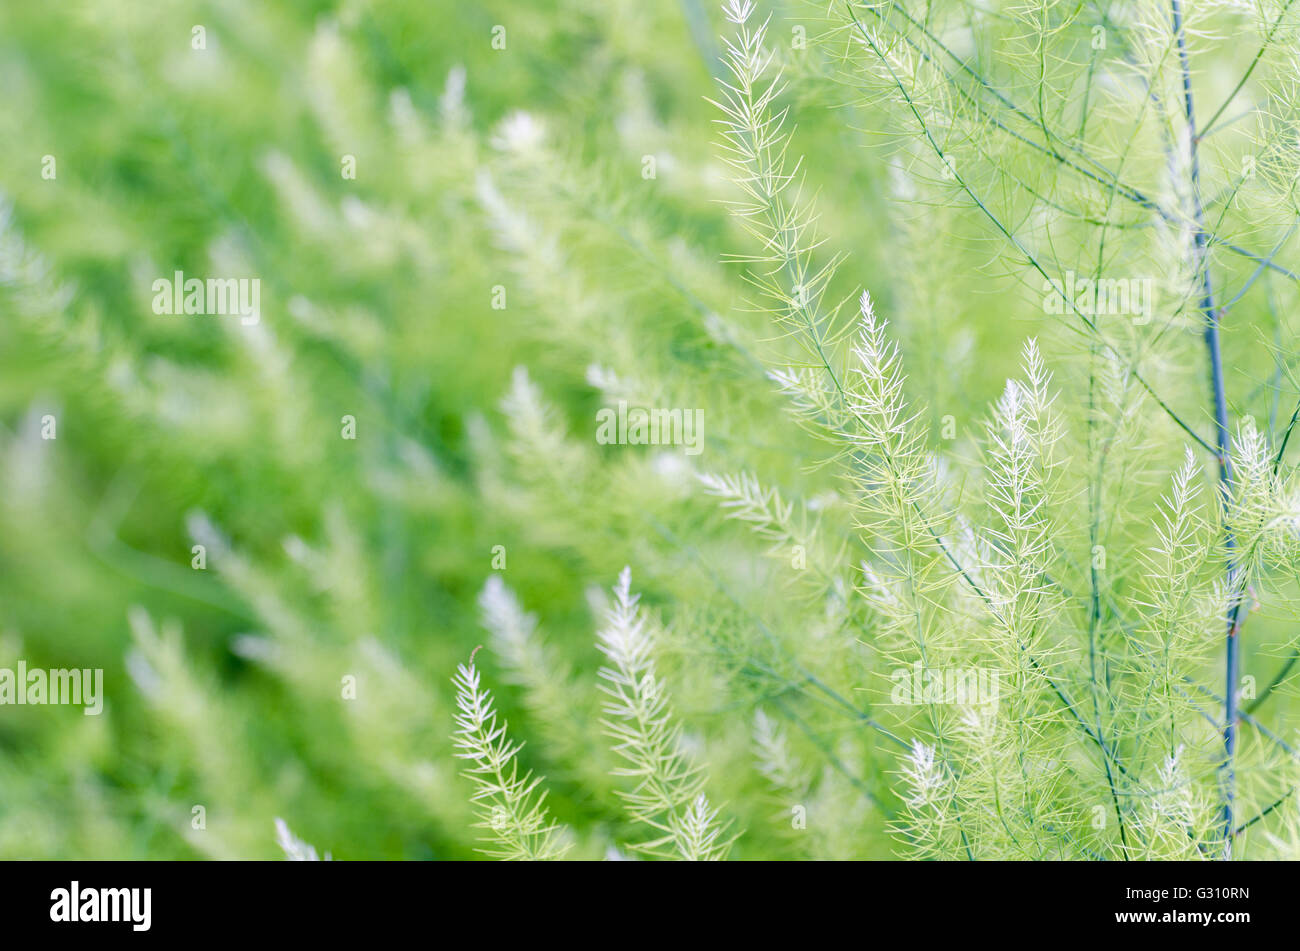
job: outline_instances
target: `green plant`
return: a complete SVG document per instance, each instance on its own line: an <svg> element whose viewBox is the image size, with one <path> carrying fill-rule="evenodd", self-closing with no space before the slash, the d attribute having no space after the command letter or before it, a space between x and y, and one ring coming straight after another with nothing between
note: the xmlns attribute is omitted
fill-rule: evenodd
<svg viewBox="0 0 1300 951"><path fill-rule="evenodd" d="M103 671L102 711L0 703L0 856L15 858L855 858L1278 858L1298 855L1295 427L1297 423L1297 17L1293 0L943 2L516 0L454 7L432 25L420 0L163 6L114 0L0 5L0 68L7 90L0 183L0 666ZM158 313L154 285L179 273L221 281L260 280L260 315Z"/></svg>
<svg viewBox="0 0 1300 951"><path fill-rule="evenodd" d="M805 496L788 498L763 472L775 453L751 451L723 413L720 452L735 474L699 473L700 485L788 564L803 613L780 611L781 622L812 629L822 613L838 650L779 635L746 597L729 593L726 569L707 570L736 615L703 623L741 627L727 634L703 631L677 582L671 604L731 678L722 692L758 706L759 765L782 796L813 796L763 705L780 710L886 819L905 855L948 858L1231 858L1257 822L1296 828L1291 744L1252 715L1287 677L1298 651L1294 630L1279 630L1285 663L1261 693L1240 672L1245 617L1266 602L1293 619L1300 516L1295 471L1283 458L1296 417L1278 419L1277 390L1296 385L1282 335L1268 347L1275 370L1229 416L1223 320L1262 312L1281 327L1276 295L1293 296L1296 276L1276 261L1297 223L1291 171L1255 175L1255 156L1279 154L1272 111L1234 139L1219 119L1251 77L1286 115L1290 4L1264 4L1249 12L1263 36L1240 84L1198 133L1192 57L1238 16L1228 9L1144 3L1122 12L1089 5L1013 4L997 19L900 2L827 4L821 58L784 81L773 62L781 53L749 0L731 0L720 94L723 153L739 196L726 202L755 249L740 254L754 309L773 329L754 336L710 311L703 326L719 346L774 383L805 436L784 443L804 464ZM1006 273L996 290L1008 311L1035 299L1014 287L1042 284L1040 324L1061 369L1057 381L1033 338L977 435L945 447L904 370L908 360L937 342L910 336L905 354L865 291L854 315L843 304L858 294L839 278L847 256L829 251L821 198L804 187L810 163L792 158L791 83L822 81L828 71L853 92L845 109L888 128L903 213L938 205L936 219L959 229ZM796 699L840 710L856 757L893 759L900 784L886 794L858 775L795 708ZM889 700L854 701L824 681L828 658L853 658L857 691L883 675L895 685ZM665 378L628 389L619 367L591 379L607 394L652 405L674 386ZM1234 232L1260 216L1277 240L1271 254L1252 253ZM908 263L941 253L914 224L901 251ZM945 290L928 285L907 288L908 320ZM543 467L568 437L551 429L552 448L524 451L528 467ZM1214 198L1205 197L1207 137L1215 132ZM696 543L648 516L643 521L681 549ZM1188 365L1198 343L1209 358L1209 386ZM1229 351L1244 362L1256 348L1244 332ZM1279 274L1290 283L1253 295L1258 282ZM1239 286L1228 304L1215 297L1218 281ZM1262 429L1249 403L1274 404ZM1197 406L1208 406L1211 436L1201 436ZM1202 459L1218 474L1207 489Z"/></svg>

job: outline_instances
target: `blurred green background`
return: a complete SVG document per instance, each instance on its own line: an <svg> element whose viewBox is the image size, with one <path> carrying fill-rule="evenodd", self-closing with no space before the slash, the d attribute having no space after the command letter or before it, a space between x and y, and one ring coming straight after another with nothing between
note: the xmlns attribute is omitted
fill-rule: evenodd
<svg viewBox="0 0 1300 951"><path fill-rule="evenodd" d="M579 334L548 335L557 307L498 244L481 197L494 129L519 109L545 120L547 140L586 200L603 174L653 227L654 254L688 255L679 238L711 249L692 258L695 288L726 308L739 283L714 265L726 213L711 201L711 23L700 5L552 2L136 2L81 0L62 4L0 3L0 185L5 201L0 263L0 663L104 668L107 711L93 718L70 706L0 709L0 857L278 858L272 817L338 858L461 858L473 855L467 792L450 754L451 672L484 637L474 604L497 545L507 546L507 580L591 668L597 664L584 586L609 584L642 541L613 524L577 552L565 540L582 527L511 509L493 480L487 437L516 364L527 363L573 417L590 415ZM704 364L698 315L610 232L552 237L559 292L576 292L577 261L624 290L572 319L605 320L610 306L674 334L679 351L658 356ZM250 328L229 317L154 315L151 283L173 274L260 278L262 321ZM565 820L583 811L585 795L558 775L554 809ZM661 156L659 182L641 179L642 155ZM340 699L340 679L358 677L358 699ZM192 545L206 543L207 570L192 569ZM576 206L554 212L560 222L589 223ZM56 416L57 439L39 438L44 415ZM340 438L342 416L356 417L356 441ZM493 49L494 25L507 26L505 49ZM491 308L496 286L507 286L506 309ZM193 806L205 807L206 829L194 829ZM344 156L355 156L355 180L342 175Z"/></svg>
<svg viewBox="0 0 1300 951"><path fill-rule="evenodd" d="M663 406L707 406L709 469L740 459L815 497L817 452L717 325L721 313L761 342L773 332L745 307L745 280L722 260L746 242L718 199L736 197L716 156L713 96L721 18L712 3L603 0L177 2L0 0L0 313L0 665L104 668L106 713L86 718L77 707L0 707L0 858L278 858L273 818L335 858L469 858L475 853L468 792L451 755L452 672L485 637L474 602L503 545L506 579L585 687L573 701L596 733L593 637L600 597L627 563L651 607L673 605L669 665L680 710L743 837L738 856L799 855L753 764L741 656L762 613L847 697L863 688L856 641L780 625L787 599L752 564L740 536L683 477L680 454L615 453L588 440L548 445L556 426L584 434L598 405L621 386ZM999 392L1040 312L1035 289L992 267L985 225L945 207L914 206L928 231L916 233L893 201L889 161L860 117L843 114L854 93L824 81L791 89L800 152L825 158L804 166L833 249L852 253L843 292L864 283L895 322L915 396L964 434ZM479 661L524 747L523 764L546 774L554 814L580 831L578 855L599 858L621 835L617 800L584 781L582 766L548 754L519 696L484 653ZM151 283L174 273L261 279L261 320L154 314ZM819 854L890 855L887 820L849 788L826 784L854 831ZM827 743L887 801L892 768L851 761L871 748L850 722L830 719L798 741L811 761ZM535 420L500 408L521 364L553 409ZM812 77L830 68L812 55L799 67ZM57 419L57 439L41 439L43 416ZM356 700L341 697L342 678L356 677ZM355 418L356 440L341 438L344 416ZM926 252L937 232L948 236L941 255ZM206 568L191 567L195 544L206 548Z"/></svg>

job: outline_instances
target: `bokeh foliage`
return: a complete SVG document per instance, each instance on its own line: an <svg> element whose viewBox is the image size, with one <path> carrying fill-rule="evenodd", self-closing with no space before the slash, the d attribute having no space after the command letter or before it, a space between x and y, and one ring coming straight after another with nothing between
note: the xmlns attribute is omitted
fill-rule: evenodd
<svg viewBox="0 0 1300 951"><path fill-rule="evenodd" d="M865 555L862 540L819 531L821 509L837 506L818 441L790 419L759 358L789 349L726 256L754 251L721 202L739 197L718 157L715 106L722 16L699 0L493 0L489 3L73 0L0 3L0 192L0 665L104 668L108 709L98 718L74 708L0 708L0 858L277 858L273 818L335 858L471 858L478 836L451 743L454 668L487 638L476 600L503 545L506 580L571 673L573 714L590 741L574 751L487 649L479 660L531 768L547 776L551 812L578 832L577 856L598 858L627 835L599 738L595 633L610 587L626 564L665 634L662 662L692 749L739 830L737 858L892 856L899 761L854 715L889 691L872 659L878 622L851 586L813 604L783 557L730 522L687 471L755 470L796 499L816 556L846 574ZM1063 319L1044 316L1035 276L1006 264L997 238L942 173L899 145L906 116L881 93L845 76L845 40L826 4L770 5L805 182L830 253L848 255L827 295L847 299L866 285L901 345L909 386L935 447L970 459L988 406L1015 371L1024 339L1036 334L1060 380L1079 385L1084 346ZM1275 280L1241 301L1225 343L1233 408L1278 435L1295 394L1275 345L1292 334L1293 285ZM593 442L593 412L621 394L646 405L704 408L706 449L700 458ZM262 321L154 315L150 283L173 272L260 278ZM1144 369L1177 371L1170 397L1202 428L1207 421L1199 340L1190 322ZM765 777L753 749L757 708L783 728L817 791ZM1283 611L1249 623L1244 670L1266 683L1289 649L1295 617ZM1147 543L1145 505L1168 489L1162 475L1113 469L1105 479L1135 479L1111 558ZM1216 102L1254 51L1207 35L1201 83ZM1231 236L1266 254L1280 235L1259 197L1228 219ZM1178 430L1148 404L1134 425L1171 472L1182 460ZM1015 178L1064 200L1040 166L1009 148L987 180L994 189ZM1239 288L1255 264L1226 254L1214 261ZM982 52L992 62L1018 51L1010 25ZM1109 4L1087 4L1075 28L1083 45ZM794 795L812 804L808 831L789 829ZM1272 701L1276 732L1287 735L1286 697ZM39 437L44 414L57 417L57 440ZM207 570L191 569L192 545L206 546ZM343 677L357 677L357 699L341 698ZM357 419L356 441L339 436L346 415ZM970 167L983 156L984 139L970 139ZM206 829L192 828L193 806L206 808Z"/></svg>

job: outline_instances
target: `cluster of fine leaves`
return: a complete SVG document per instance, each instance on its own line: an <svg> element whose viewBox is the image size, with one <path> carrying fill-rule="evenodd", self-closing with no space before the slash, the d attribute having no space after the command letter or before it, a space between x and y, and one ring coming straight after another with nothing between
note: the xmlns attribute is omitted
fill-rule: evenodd
<svg viewBox="0 0 1300 951"><path fill-rule="evenodd" d="M1264 859L1300 856L1296 765L1300 506L1292 432L1298 419L1300 7L1289 0L931 3L925 0L511 1L429 13L426 3L157 5L75 0L0 6L0 74L11 94L0 124L0 381L0 665L103 669L105 709L0 706L0 856L56 858L652 858ZM151 282L174 274L261 279L261 321L153 312ZM667 410L700 422L695 441L602 438L601 414Z"/></svg>

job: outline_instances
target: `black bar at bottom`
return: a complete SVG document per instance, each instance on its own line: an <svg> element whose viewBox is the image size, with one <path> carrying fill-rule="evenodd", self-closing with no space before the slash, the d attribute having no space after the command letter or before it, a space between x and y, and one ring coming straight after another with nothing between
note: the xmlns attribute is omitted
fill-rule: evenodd
<svg viewBox="0 0 1300 951"><path fill-rule="evenodd" d="M693 866L665 863L558 863L554 864L285 862L218 863L0 862L0 917L6 934L147 939L275 937L329 941L413 931L437 942L469 933L480 939L561 942L580 937L657 934L666 939L735 941L739 933L751 932L775 942L784 931L811 939L829 927L851 928L863 941L902 930L934 939L985 936L991 940L1140 932L1149 937L1197 932L1231 937L1260 926L1284 927L1295 904L1291 869L1272 863L989 863L735 863Z"/></svg>

